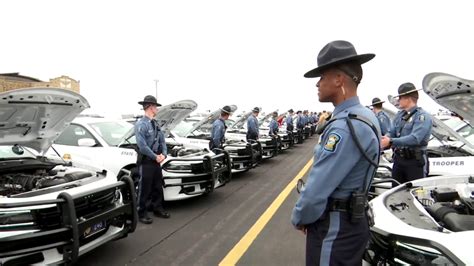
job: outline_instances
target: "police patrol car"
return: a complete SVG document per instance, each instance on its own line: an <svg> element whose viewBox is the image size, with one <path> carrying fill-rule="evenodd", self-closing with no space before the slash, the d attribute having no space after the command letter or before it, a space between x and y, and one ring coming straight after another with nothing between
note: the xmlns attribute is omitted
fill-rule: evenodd
<svg viewBox="0 0 474 266"><path fill-rule="evenodd" d="M94 163L109 169L119 177L125 173L130 172L137 185L139 177L136 165L137 155L135 151L136 143L134 135L133 124L122 120L113 120L104 118L86 117L77 117L53 145L60 155L68 157L75 163ZM172 138L166 138L168 155L162 164L164 184L164 199L168 201L180 200L208 193L225 184L230 179L230 159L226 154L216 155L207 149L189 145L185 146ZM169 136L170 130L197 108L197 104L189 99L160 107L158 113L155 118L158 122L165 136Z"/></svg>
<svg viewBox="0 0 474 266"><path fill-rule="evenodd" d="M86 169L76 168L61 160L44 156L46 151L72 119L89 105L85 98L71 91L53 88L33 88L16 90L0 94L0 265L57 264L68 264L76 262L78 257L109 241L124 237L135 230L137 220L135 195L133 181L128 177L122 177L119 182L113 172L90 166Z"/></svg>
<svg viewBox="0 0 474 266"><path fill-rule="evenodd" d="M219 118L221 113L220 108L214 111L205 115L193 116L187 117L172 130L172 134L176 140L182 143L198 146L202 148L208 148L209 144L212 126L215 120ZM232 163L232 172L234 173L246 171L256 166L259 162L261 158L261 150L260 143L247 143L246 139L241 136L238 138L231 138L226 134L224 149L230 156ZM230 105L232 112L235 112L238 108L234 105Z"/></svg>
<svg viewBox="0 0 474 266"><path fill-rule="evenodd" d="M371 228L371 241L365 257L365 261L373 265L386 264L445 265L474 265L474 259L471 246L464 239L472 239L474 235L474 171L471 163L469 168L464 168L468 171L463 175L456 175L448 174L440 176L420 179L400 185L381 194L370 202L375 219L375 226ZM471 89L474 85L474 81L462 79L448 74L438 73L432 73L425 76L423 80L423 89L433 100L467 120L472 122L474 118L474 96ZM472 127L468 126L465 136L466 141L473 143ZM450 167L454 170L456 163L450 163Z"/></svg>
<svg viewBox="0 0 474 266"><path fill-rule="evenodd" d="M247 131L247 120L250 115L252 115L252 110L244 113L239 117L235 121L232 126L227 129L226 134L226 138L232 140L245 140ZM262 150L262 159L267 159L277 155L278 151L278 147L276 144L274 139L266 135L262 135L260 131L260 134L258 142L261 146Z"/></svg>

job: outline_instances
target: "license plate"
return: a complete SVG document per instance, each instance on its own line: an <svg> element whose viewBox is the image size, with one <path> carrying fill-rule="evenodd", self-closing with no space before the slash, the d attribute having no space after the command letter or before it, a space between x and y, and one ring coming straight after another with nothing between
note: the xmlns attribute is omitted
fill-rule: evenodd
<svg viewBox="0 0 474 266"><path fill-rule="evenodd" d="M98 223L97 223L85 229L84 233L83 234L84 238L87 238L93 235L106 229L106 225L105 221L103 221Z"/></svg>

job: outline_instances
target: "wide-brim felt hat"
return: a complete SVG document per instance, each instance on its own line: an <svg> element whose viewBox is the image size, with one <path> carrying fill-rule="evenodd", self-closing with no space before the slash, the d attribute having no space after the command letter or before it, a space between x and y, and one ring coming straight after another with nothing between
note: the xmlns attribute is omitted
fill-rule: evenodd
<svg viewBox="0 0 474 266"><path fill-rule="evenodd" d="M227 106L225 106L219 110L222 110L220 111L225 113L228 114L232 114L232 112L231 107L226 105Z"/></svg>
<svg viewBox="0 0 474 266"><path fill-rule="evenodd" d="M155 97L151 95L146 95L148 96L145 96L143 101L139 101L138 104L143 105L151 105L162 106L162 105L158 103L156 98Z"/></svg>
<svg viewBox="0 0 474 266"><path fill-rule="evenodd" d="M416 89L415 85L412 83L408 82L400 85L398 89L398 95L393 98L398 98L401 96L407 95L415 92L420 90L422 89Z"/></svg>
<svg viewBox="0 0 474 266"><path fill-rule="evenodd" d="M337 40L329 43L325 46L321 50L318 55L317 60L318 67L311 70L304 74L304 77L309 78L319 77L321 75L321 71L340 64L348 62L356 62L360 64L363 64L369 61L375 57L375 54L357 54L354 46L350 42L341 40Z"/></svg>
<svg viewBox="0 0 474 266"><path fill-rule="evenodd" d="M379 98L377 97L372 99L372 104L369 106L372 106L384 103L386 101L383 101Z"/></svg>
<svg viewBox="0 0 474 266"><path fill-rule="evenodd" d="M256 107L255 106L252 110L252 112L260 113L258 112L260 112L260 108Z"/></svg>
<svg viewBox="0 0 474 266"><path fill-rule="evenodd" d="M289 109L288 111L289 113L293 113L295 111L293 109Z"/></svg>

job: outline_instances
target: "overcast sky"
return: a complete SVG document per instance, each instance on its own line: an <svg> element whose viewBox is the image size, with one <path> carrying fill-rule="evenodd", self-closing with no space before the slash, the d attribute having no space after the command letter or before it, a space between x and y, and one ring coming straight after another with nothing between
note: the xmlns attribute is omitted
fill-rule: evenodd
<svg viewBox="0 0 474 266"><path fill-rule="evenodd" d="M137 103L147 94L155 94L155 80L158 80L158 101L164 105L178 100L191 99L197 102L200 110L215 109L227 104L236 104L241 112L258 105L266 111L296 109L320 110L334 108L329 104L319 104L315 85L318 79L304 79L303 74L316 66L317 54L326 43L340 39L351 41L359 53L376 53L375 59L363 65L364 77L358 91L363 104L369 104L374 96L385 99L388 94L396 95L399 84L410 81L420 88L423 76L431 72L444 72L473 80L474 45L472 12L474 6L468 1L260 1L195 1L23 1L0 1L0 73L15 72L44 80L64 75L80 80L82 93L89 101L94 111L110 116L141 111ZM423 94L419 105L429 110L437 110L438 106Z"/></svg>

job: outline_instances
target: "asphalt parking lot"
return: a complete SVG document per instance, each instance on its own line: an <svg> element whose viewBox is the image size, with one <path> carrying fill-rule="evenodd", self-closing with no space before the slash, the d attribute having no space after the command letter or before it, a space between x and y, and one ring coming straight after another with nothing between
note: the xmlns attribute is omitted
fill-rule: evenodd
<svg viewBox="0 0 474 266"><path fill-rule="evenodd" d="M264 162L250 171L234 175L231 182L209 195L178 202L168 202L166 206L171 215L170 219L155 218L152 225L139 224L136 231L124 239L107 244L86 254L80 258L78 265L216 265L221 264L256 265L304 265L305 237L298 231L294 230L290 222L291 210L298 197L296 190L292 188L288 196L276 210L262 230L254 234L254 241L235 247L278 196L301 171L312 157L314 147L318 138L314 136L304 142ZM230 260L223 261L231 250L240 249L240 255Z"/></svg>

